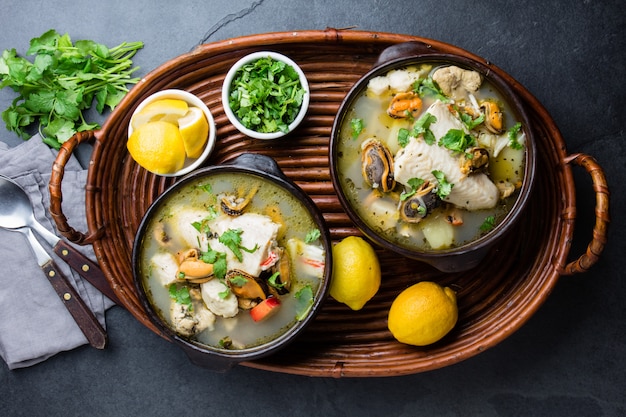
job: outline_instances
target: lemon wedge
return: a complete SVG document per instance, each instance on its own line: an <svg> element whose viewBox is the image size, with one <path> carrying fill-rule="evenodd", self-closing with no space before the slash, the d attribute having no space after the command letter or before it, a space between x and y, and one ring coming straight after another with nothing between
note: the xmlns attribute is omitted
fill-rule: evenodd
<svg viewBox="0 0 626 417"><path fill-rule="evenodd" d="M201 109L197 107L190 107L186 115L178 119L178 125L185 149L188 158L198 158L202 153L208 137L209 127L206 117Z"/></svg>
<svg viewBox="0 0 626 417"><path fill-rule="evenodd" d="M131 123L134 130L149 122L160 121L171 122L169 123L177 124L179 118L183 117L188 113L189 107L188 103L186 101L179 99L160 99L146 105L142 110L134 115Z"/></svg>
<svg viewBox="0 0 626 417"><path fill-rule="evenodd" d="M139 126L130 136L127 143L127 148L131 156L139 165L156 174L171 174L183 168L185 160L185 149L183 143L182 137L178 128L175 124L162 121L152 121Z"/></svg>

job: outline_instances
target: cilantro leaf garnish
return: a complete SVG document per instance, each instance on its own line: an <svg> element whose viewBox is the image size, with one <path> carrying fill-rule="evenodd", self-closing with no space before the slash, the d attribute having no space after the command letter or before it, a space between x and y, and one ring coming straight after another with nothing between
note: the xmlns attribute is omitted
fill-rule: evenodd
<svg viewBox="0 0 626 417"><path fill-rule="evenodd" d="M293 67L283 62L269 57L265 57L244 65L236 73L230 86L229 105L237 117L245 127L263 133L288 132L288 127L295 119L299 111L306 93L300 82L298 74Z"/></svg>
<svg viewBox="0 0 626 417"><path fill-rule="evenodd" d="M248 281L249 280L242 275L236 275L230 278L229 279L229 283L238 287L243 287Z"/></svg>
<svg viewBox="0 0 626 417"><path fill-rule="evenodd" d="M436 190L436 194L443 200L447 196L449 195L453 188L454 184L448 182L443 172L438 170L433 170L432 173L435 177L437 179L438 183Z"/></svg>
<svg viewBox="0 0 626 417"><path fill-rule="evenodd" d="M364 128L364 123L362 119L358 118L353 118L350 123L352 130L352 138L355 139L360 135Z"/></svg>
<svg viewBox="0 0 626 417"><path fill-rule="evenodd" d="M403 201L415 194L418 189L424 184L425 180L424 180L420 178L412 178L407 181L407 185L411 187L410 191L403 191L400 196L400 200Z"/></svg>
<svg viewBox="0 0 626 417"><path fill-rule="evenodd" d="M132 68L132 58L137 51L143 47L143 42L122 43L115 47L111 48L90 40L80 40L73 43L68 34L61 35L52 29L46 32L39 37L31 39L27 55L35 55L32 62L25 58L18 56L15 49L4 50L0 59L0 88L10 87L19 94L1 115L8 129L25 139L30 137L29 128L32 124L37 123L44 142L50 146L57 149L76 132L99 128L98 123L88 123L84 117L84 113L95 101L97 113L102 114L106 106L113 110L128 91L127 85L137 83L139 78L131 78L131 74L139 68Z"/></svg>
<svg viewBox="0 0 626 417"><path fill-rule="evenodd" d="M433 133L429 128L429 126L437 121L437 118L433 115L427 112L425 112L415 123L413 127L413 135L416 137L423 134L424 141L429 145L435 144L435 138Z"/></svg>
<svg viewBox="0 0 626 417"><path fill-rule="evenodd" d="M523 145L518 141L518 133L520 132L521 128L521 123L519 122L513 126L509 129L507 133L509 141L509 146L513 149L522 149Z"/></svg>
<svg viewBox="0 0 626 417"><path fill-rule="evenodd" d="M468 148L475 145L475 139L470 135L459 129L450 129L444 136L439 139L439 145L443 146L448 149L457 152L464 152Z"/></svg>
<svg viewBox="0 0 626 417"><path fill-rule="evenodd" d="M484 122L485 116L482 112L476 119L474 119L468 114L463 112L459 112L459 115L461 120L467 128L468 130L472 130L477 126L478 126Z"/></svg>
<svg viewBox="0 0 626 417"><path fill-rule="evenodd" d="M450 100L443 92L432 78L433 77L428 77L423 79L417 80L413 85L413 91L421 97L427 96L431 96L447 104Z"/></svg>
<svg viewBox="0 0 626 417"><path fill-rule="evenodd" d="M242 250L246 252L251 253L258 249L258 244L254 247L250 249L246 248L241 245L241 234L244 232L240 229L228 229L218 238L219 242L223 244L231 250L237 259L241 262L243 259L243 255Z"/></svg>
<svg viewBox="0 0 626 417"><path fill-rule="evenodd" d="M185 305L189 306L190 311L193 307L191 297L187 286L180 286L176 284L171 284L168 288L169 295L171 299L175 301L176 303Z"/></svg>
<svg viewBox="0 0 626 417"><path fill-rule="evenodd" d="M281 289L283 288L285 284L277 281L280 275L280 273L279 272L275 272L267 280L269 285L277 289Z"/></svg>
<svg viewBox="0 0 626 417"><path fill-rule="evenodd" d="M296 319L299 321L303 320L311 309L313 304L313 291L310 285L306 285L295 293L294 296L296 300Z"/></svg>
<svg viewBox="0 0 626 417"><path fill-rule="evenodd" d="M398 143L401 147L405 148L407 144L408 145L410 138L410 131L404 128L400 128L398 132Z"/></svg>
<svg viewBox="0 0 626 417"><path fill-rule="evenodd" d="M494 228L495 226L495 218L493 215L486 217L483 223L481 224L480 229L482 232L486 232Z"/></svg>
<svg viewBox="0 0 626 417"><path fill-rule="evenodd" d="M305 237L305 243L310 243L320 238L321 234L321 233L319 229L313 229L308 232Z"/></svg>
<svg viewBox="0 0 626 417"><path fill-rule="evenodd" d="M227 263L226 254L222 252L215 251L209 247L206 252L201 252L199 258L202 262L213 264L213 272L216 278L221 279L225 277L227 270Z"/></svg>

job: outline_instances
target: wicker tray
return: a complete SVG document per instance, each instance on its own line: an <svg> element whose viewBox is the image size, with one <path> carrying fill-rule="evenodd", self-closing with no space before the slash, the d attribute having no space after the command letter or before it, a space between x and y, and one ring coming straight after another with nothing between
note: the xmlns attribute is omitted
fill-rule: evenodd
<svg viewBox="0 0 626 417"><path fill-rule="evenodd" d="M337 109L353 83L369 69L384 48L400 42L421 41L441 51L479 58L459 48L436 41L405 35L328 29L324 31L273 33L232 39L204 45L155 69L133 88L99 131L81 132L65 144L55 162L50 183L52 212L59 229L67 238L78 243L92 244L106 278L124 305L140 322L165 338L152 326L140 304L132 282L131 252L134 236L142 216L152 201L176 180L155 176L138 167L128 155L125 147L127 127L132 111L148 95L165 88L181 88L198 95L210 108L216 120L218 142L209 164L225 162L244 152L256 152L274 157L283 171L307 192L323 212L335 241L347 236L359 234L339 204L329 176L328 159L329 136ZM361 311L355 312L329 299L314 322L298 340L276 355L242 365L280 372L313 376L352 377L387 376L417 373L450 365L471 357L497 344L523 325L545 300L561 275L583 272L596 262L605 245L608 220L608 191L603 171L588 155L567 155L563 139L547 112L530 93L509 76L503 73L526 102L538 137L538 183L526 217L514 232L477 269L461 274L443 274L420 262L407 260L398 261L398 255L378 250L383 272L383 282L379 292ZM221 84L227 70L240 56L262 49L274 50L289 56L301 65L311 85L311 104L306 119L295 135L286 140L267 142L253 140L242 136L228 123L220 99ZM455 329L440 342L424 349L396 343L387 329L386 320L390 303L402 289L420 280L433 280L457 290L460 319ZM61 210L61 186L64 166L74 148L84 141L94 141L94 149L86 187L88 233L84 234L71 228ZM586 253L567 264L576 216L575 187L571 170L571 163L584 166L591 176L596 196L596 216L593 236Z"/></svg>

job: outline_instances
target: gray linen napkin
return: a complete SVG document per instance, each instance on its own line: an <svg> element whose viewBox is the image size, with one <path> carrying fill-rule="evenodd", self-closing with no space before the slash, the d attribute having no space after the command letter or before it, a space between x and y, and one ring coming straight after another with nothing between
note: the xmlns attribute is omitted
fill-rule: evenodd
<svg viewBox="0 0 626 417"><path fill-rule="evenodd" d="M60 352L69 350L87 344L87 340L53 289L39 266L25 237L19 233L0 229L0 354L10 369L23 368L39 363ZM0 173L13 179L24 188L31 200L36 219L48 229L59 236L54 223L48 212L49 202L48 182L56 152L43 143L38 135L12 148L0 141ZM87 172L73 156L66 165L62 186L63 198L63 211L70 225L81 231L87 231L84 187L86 183ZM114 304L57 257L47 243L38 237L44 247L96 316L101 324L105 327L105 310ZM75 246L80 251L95 262L92 246Z"/></svg>

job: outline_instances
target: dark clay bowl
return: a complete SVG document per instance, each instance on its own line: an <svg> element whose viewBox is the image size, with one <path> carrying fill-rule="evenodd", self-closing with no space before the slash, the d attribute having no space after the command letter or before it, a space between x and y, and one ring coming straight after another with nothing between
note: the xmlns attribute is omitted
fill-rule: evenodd
<svg viewBox="0 0 626 417"><path fill-rule="evenodd" d="M425 262L444 272L455 272L468 270L477 266L500 239L509 233L516 222L523 216L525 208L530 197L534 182L536 146L532 126L521 102L511 86L492 69L492 64L448 53L441 53L419 42L408 42L392 46L382 52L373 68L355 83L341 104L334 122L331 134L329 162L332 180L340 202L354 224L372 241L384 248L409 258ZM507 102L515 118L522 123L522 129L526 136L525 155L525 170L519 195L508 213L492 230L469 243L448 249L436 250L416 250L397 245L381 235L362 219L347 197L341 181L342 174L339 170L338 159L341 153L339 146L341 128L355 101L367 87L371 79L395 69L399 69L424 63L448 64L479 72L484 79L497 89Z"/></svg>
<svg viewBox="0 0 626 417"><path fill-rule="evenodd" d="M162 194L150 207L142 219L134 243L132 260L135 286L142 304L146 311L151 322L168 338L181 348L194 364L217 371L225 371L240 362L254 360L274 353L283 348L301 333L314 318L327 295L332 269L332 251L329 233L321 213L311 199L301 189L285 176L272 158L256 154L242 154L231 162L198 170L182 179ZM310 310L302 320L296 322L286 331L272 340L263 343L257 346L241 349L223 349L211 346L177 334L161 317L151 300L144 283L145 271L142 270L142 247L151 220L162 215L161 208L171 195L182 189L190 183L200 179L209 179L217 174L229 173L235 176L243 174L250 175L278 186L291 194L301 202L310 214L321 233L319 239L325 251L325 267L323 276L317 290L313 295L314 299Z"/></svg>

